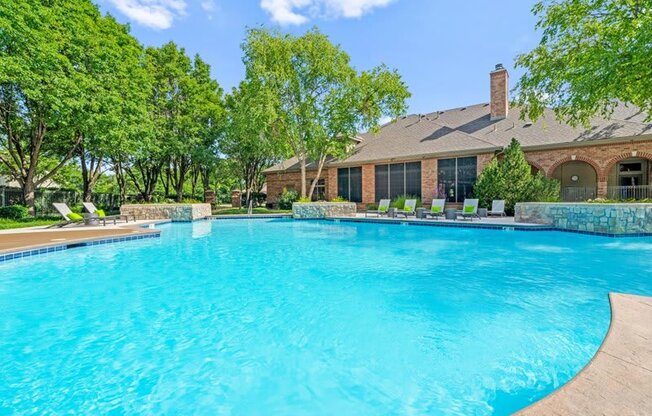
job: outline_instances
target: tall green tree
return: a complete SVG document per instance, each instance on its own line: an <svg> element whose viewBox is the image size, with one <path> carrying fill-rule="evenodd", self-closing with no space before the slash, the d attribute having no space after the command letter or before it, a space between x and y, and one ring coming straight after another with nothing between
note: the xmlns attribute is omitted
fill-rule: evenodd
<svg viewBox="0 0 652 416"><path fill-rule="evenodd" d="M79 121L88 115L90 94L93 90L95 81L88 73L84 59L94 60L93 51L84 51L83 46L91 42L96 23L101 17L96 7L89 1L45 2L37 0L14 0L0 2L0 161L11 175L21 186L25 203L33 214L35 189L51 179L73 156L83 136L78 129ZM45 157L58 160L54 167L44 172L38 167Z"/></svg>
<svg viewBox="0 0 652 416"><path fill-rule="evenodd" d="M220 143L220 151L231 160L236 171L244 184L246 206L249 206L253 192L259 192L264 182L263 170L271 165L283 156L276 144L274 131L277 121L277 115L274 104L275 100L270 89L266 89L256 82L243 82L226 98L227 120L224 135Z"/></svg>
<svg viewBox="0 0 652 416"><path fill-rule="evenodd" d="M632 103L648 114L652 114L652 0L556 0L539 2L531 9L538 18L537 28L542 31L542 38L538 46L530 52L517 57L516 66L527 70L517 85L518 100L523 107L523 115L535 119L541 116L546 107L553 107L559 117L573 124L587 124L594 115L609 116L619 102Z"/></svg>
<svg viewBox="0 0 652 416"><path fill-rule="evenodd" d="M276 108L275 134L278 148L296 157L301 167L301 197L310 197L328 157L343 157L351 151L356 134L361 130L376 129L382 116L397 117L405 112L407 99L410 95L399 74L382 65L370 71L360 73L351 65L349 56L337 45L332 44L327 36L314 29L301 36L294 36L264 29L250 29L243 47L247 81L254 83L270 91ZM317 163L317 174L308 192L306 178L306 167L309 159Z"/></svg>
<svg viewBox="0 0 652 416"><path fill-rule="evenodd" d="M482 206L489 207L493 200L505 200L505 209L507 213L513 213L515 204L519 202L544 202L558 199L560 190L558 181L545 178L541 172L532 175L531 168L519 143L516 139L512 139L511 143L504 151L500 158L496 157L486 166L478 177L474 186L473 195L479 199Z"/></svg>

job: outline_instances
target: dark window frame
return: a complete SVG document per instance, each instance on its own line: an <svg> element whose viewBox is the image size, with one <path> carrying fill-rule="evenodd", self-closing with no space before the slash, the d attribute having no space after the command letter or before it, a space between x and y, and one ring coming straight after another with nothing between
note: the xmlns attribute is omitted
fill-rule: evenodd
<svg viewBox="0 0 652 416"><path fill-rule="evenodd" d="M345 168L338 168L337 173L337 183L338 197L342 197L348 201L353 202L361 203L363 191L362 190L362 167L347 167ZM342 190L341 177L346 177L346 190ZM351 184L353 175L357 183L353 187ZM359 193L354 193L351 191L359 191ZM357 186L358 182L360 186ZM352 171L354 172L352 176Z"/></svg>
<svg viewBox="0 0 652 416"><path fill-rule="evenodd" d="M374 166L375 190L375 196L376 200L385 199L394 199L397 197L408 195L412 195L422 198L422 161L412 161L410 162L404 162L388 164L379 164ZM392 186L392 167L401 173L395 175L394 180L398 177L401 177L399 185ZM383 180L378 180L380 176Z"/></svg>
<svg viewBox="0 0 652 416"><path fill-rule="evenodd" d="M477 179L477 156L468 156L466 157L439 159L437 167L437 177L438 185L437 196L441 198L445 198L447 202L456 203L460 203L472 195L473 187ZM465 187L470 186L471 189L465 193L460 190L460 186ZM473 175L464 175L465 170L471 171L472 166ZM444 170L446 169L450 170L452 168L452 172ZM459 163L461 161L470 163Z"/></svg>

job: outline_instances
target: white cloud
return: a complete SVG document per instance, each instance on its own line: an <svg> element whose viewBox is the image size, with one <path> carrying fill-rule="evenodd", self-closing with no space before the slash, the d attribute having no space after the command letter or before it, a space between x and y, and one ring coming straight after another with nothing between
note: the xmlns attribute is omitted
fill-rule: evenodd
<svg viewBox="0 0 652 416"><path fill-rule="evenodd" d="M204 11L209 12L215 11L217 6L216 5L214 0L202 0L200 6L201 4L201 7Z"/></svg>
<svg viewBox="0 0 652 416"><path fill-rule="evenodd" d="M175 18L185 14L187 5L186 0L109 0L118 10L136 23L156 29L167 29L171 26Z"/></svg>
<svg viewBox="0 0 652 416"><path fill-rule="evenodd" d="M384 7L395 0L261 0L260 6L270 14L273 21L283 25L299 25L307 22L311 18L320 17L337 18L341 17L348 18L356 18L361 16L378 7Z"/></svg>

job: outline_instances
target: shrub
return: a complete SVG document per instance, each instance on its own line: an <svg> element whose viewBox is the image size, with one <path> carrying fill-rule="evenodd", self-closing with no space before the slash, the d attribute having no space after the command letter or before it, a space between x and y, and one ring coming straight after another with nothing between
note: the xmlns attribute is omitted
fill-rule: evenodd
<svg viewBox="0 0 652 416"><path fill-rule="evenodd" d="M284 188L282 193L279 199L279 205L280 209L287 210L291 209L293 203L298 201L299 195L297 191L293 190Z"/></svg>
<svg viewBox="0 0 652 416"><path fill-rule="evenodd" d="M551 202L559 199L560 191L560 185L558 181L544 177L541 173L531 175L531 169L517 140L513 138L511 143L505 150L503 160L495 158L487 165L477 179L473 192L474 196L479 199L480 206L490 207L493 199L505 200L505 211L509 214L513 214L515 204L519 202Z"/></svg>
<svg viewBox="0 0 652 416"><path fill-rule="evenodd" d="M20 220L26 218L28 215L28 209L21 205L9 205L11 206L0 207L0 218L16 220Z"/></svg>
<svg viewBox="0 0 652 416"><path fill-rule="evenodd" d="M303 197L299 198L298 202L303 203L310 203L311 201L311 199L307 197Z"/></svg>
<svg viewBox="0 0 652 416"><path fill-rule="evenodd" d="M417 200L416 207L422 207L422 203L421 198L411 195L404 195L402 196L397 197L390 202L390 207L396 208L399 209L403 209L405 206L405 201L409 199L415 199Z"/></svg>
<svg viewBox="0 0 652 416"><path fill-rule="evenodd" d="M333 202L348 202L348 200L340 196L337 196L330 201Z"/></svg>

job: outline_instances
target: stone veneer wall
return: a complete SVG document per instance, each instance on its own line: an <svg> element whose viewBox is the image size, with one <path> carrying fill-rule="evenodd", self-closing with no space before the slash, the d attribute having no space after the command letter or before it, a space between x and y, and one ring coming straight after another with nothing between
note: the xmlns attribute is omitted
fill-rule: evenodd
<svg viewBox="0 0 652 416"><path fill-rule="evenodd" d="M315 202L313 203L293 203L292 209L294 218L299 219L317 219L335 216L354 216L356 213L356 203L345 202L341 203L329 202Z"/></svg>
<svg viewBox="0 0 652 416"><path fill-rule="evenodd" d="M610 204L588 203L517 203L515 209L515 222L544 224L563 229L614 234L627 234L652 233L652 204L634 204L618 203Z"/></svg>
<svg viewBox="0 0 652 416"><path fill-rule="evenodd" d="M210 204L127 204L120 207L121 214L126 215L134 215L139 220L147 220L170 219L173 221L191 221L207 217L212 214Z"/></svg>

